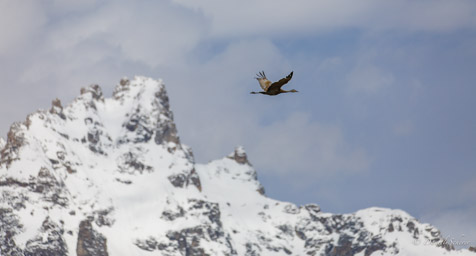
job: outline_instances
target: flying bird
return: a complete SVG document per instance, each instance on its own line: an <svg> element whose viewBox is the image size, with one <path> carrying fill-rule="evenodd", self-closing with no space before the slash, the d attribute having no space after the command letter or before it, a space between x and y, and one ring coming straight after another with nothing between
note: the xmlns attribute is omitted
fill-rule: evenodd
<svg viewBox="0 0 476 256"><path fill-rule="evenodd" d="M257 79L263 91L257 92L251 92L251 94L255 94L259 93L267 95L274 96L282 93L297 92L295 89L289 90L284 90L280 88L290 81L293 75L293 71L287 76L273 83L267 79L265 74L263 70L257 74L256 80Z"/></svg>

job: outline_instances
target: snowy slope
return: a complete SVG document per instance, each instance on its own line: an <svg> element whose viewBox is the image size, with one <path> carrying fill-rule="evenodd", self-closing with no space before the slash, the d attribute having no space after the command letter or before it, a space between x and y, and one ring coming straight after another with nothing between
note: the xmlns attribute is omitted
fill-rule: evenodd
<svg viewBox="0 0 476 256"><path fill-rule="evenodd" d="M403 211L378 208L365 209L352 214L340 215L322 212L316 204L300 206L267 198L255 172L242 147L222 159L205 164L195 164L191 150L180 142L163 83L146 77L136 77L132 80L122 79L110 98L103 97L100 86L94 85L81 89L81 94L69 105L63 106L59 100L53 100L51 110L36 112L28 116L25 122L13 124L4 143L0 138L0 255L389 255L473 255L468 250L456 251L445 243L437 229L428 224L422 224Z"/></svg>

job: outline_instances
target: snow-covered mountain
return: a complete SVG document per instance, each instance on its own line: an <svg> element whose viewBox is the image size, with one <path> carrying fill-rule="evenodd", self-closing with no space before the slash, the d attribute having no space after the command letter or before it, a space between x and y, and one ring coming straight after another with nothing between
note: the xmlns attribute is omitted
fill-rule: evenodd
<svg viewBox="0 0 476 256"><path fill-rule="evenodd" d="M455 251L434 226L421 223L403 211L380 208L369 208L350 214L335 214L322 212L318 205L312 204L300 206L268 198L243 148L238 147L229 155L206 164L195 164L191 149L180 142L169 106L169 101L162 81L137 76L134 80L122 79L110 98L105 98L98 84L83 88L80 95L69 105L63 106L59 100L53 100L51 110L36 112L28 116L25 122L13 124L5 142L0 138L0 255L243 255L476 255L467 250Z"/></svg>

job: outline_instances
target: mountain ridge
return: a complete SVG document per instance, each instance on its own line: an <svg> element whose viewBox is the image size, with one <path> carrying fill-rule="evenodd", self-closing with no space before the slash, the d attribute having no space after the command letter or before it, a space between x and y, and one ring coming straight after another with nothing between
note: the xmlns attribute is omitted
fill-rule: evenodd
<svg viewBox="0 0 476 256"><path fill-rule="evenodd" d="M59 99L53 100L50 110L41 110L27 116L26 121L12 125L5 142L0 139L0 186L2 193L0 204L0 249L1 255L365 255L398 254L466 255L470 251L462 250L456 251L432 225L420 223L404 211L381 208L370 208L347 214L324 213L316 203L300 206L268 198L243 147L238 147L229 155L205 164L195 163L191 149L180 141L164 84L159 80L138 76L131 80L122 78L110 98L104 98L100 85L92 85L81 89L79 96L64 107Z"/></svg>

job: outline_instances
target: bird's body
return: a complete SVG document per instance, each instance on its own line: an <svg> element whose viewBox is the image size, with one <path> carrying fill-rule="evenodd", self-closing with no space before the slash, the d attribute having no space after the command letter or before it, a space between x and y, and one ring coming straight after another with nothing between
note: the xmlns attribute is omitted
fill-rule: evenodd
<svg viewBox="0 0 476 256"><path fill-rule="evenodd" d="M258 93L273 96L277 95L282 93L297 92L297 91L293 89L291 90L285 90L281 89L281 87L290 81L293 75L293 71L287 76L273 83L267 79L265 74L264 71L258 73L256 79L257 79L263 91L257 92L251 92L251 94L256 94Z"/></svg>

